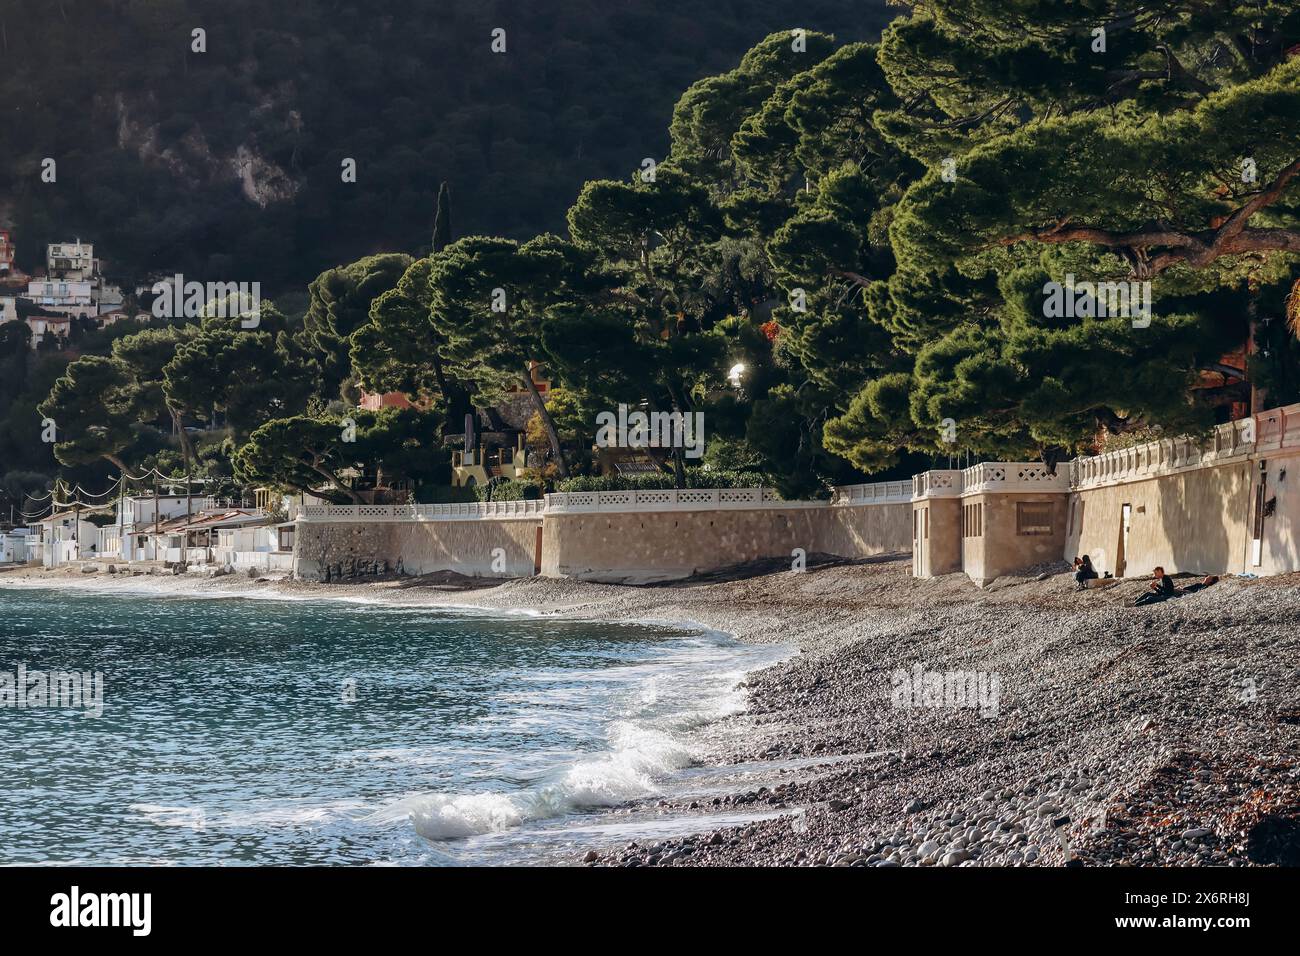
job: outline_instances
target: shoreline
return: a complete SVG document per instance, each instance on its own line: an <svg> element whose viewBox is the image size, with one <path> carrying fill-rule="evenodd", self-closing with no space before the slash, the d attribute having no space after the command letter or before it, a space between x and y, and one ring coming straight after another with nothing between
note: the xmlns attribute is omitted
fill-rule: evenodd
<svg viewBox="0 0 1300 956"><path fill-rule="evenodd" d="M1210 589L1147 608L1129 607L1147 582L1127 579L1105 589L1076 592L1064 565L1000 579L981 591L960 574L922 581L910 577L910 559L887 558L810 566L806 573L759 571L638 587L533 577L500 582L443 574L424 578L327 584L235 576L95 574L23 568L0 571L0 585L307 600L319 598L587 620L684 626L722 632L743 643L791 645L797 654L746 676L747 708L724 722L745 721L746 731L729 762L816 761L797 780L702 801L648 799L635 805L683 818L722 811L777 810L774 819L652 843L593 849L580 858L591 865L1205 865L1300 864L1300 693L1286 662L1300 658L1300 574L1256 579L1227 578ZM898 676L920 664L928 672L996 675L999 697L994 714L970 706L893 705Z"/></svg>

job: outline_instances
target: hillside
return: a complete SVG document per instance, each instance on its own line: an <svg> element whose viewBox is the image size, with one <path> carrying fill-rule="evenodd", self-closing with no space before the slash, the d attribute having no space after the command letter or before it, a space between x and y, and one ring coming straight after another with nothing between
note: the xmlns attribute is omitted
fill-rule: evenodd
<svg viewBox="0 0 1300 956"><path fill-rule="evenodd" d="M0 79L6 149L0 159L0 222L15 229L21 267L37 266L46 242L79 236L93 239L112 273L130 279L153 270L260 281L270 293L301 287L324 268L382 250L414 251L428 243L439 181L451 183L455 231L521 237L563 228L565 211L586 179L629 175L645 157L664 155L670 111L683 90L697 78L729 68L748 47L773 30L797 26L834 32L844 41L875 35L894 12L883 1L811 0L795 11L777 0L724 0L707 4L669 0L569 0L562 4L484 0L316 0L274 5L254 0L10 0L0 12L0 43L6 67ZM56 159L56 183L41 182L42 160ZM356 159L356 183L342 183L342 162ZM492 53L492 30L505 29L506 52ZM205 29L206 52L192 52L195 28Z"/></svg>

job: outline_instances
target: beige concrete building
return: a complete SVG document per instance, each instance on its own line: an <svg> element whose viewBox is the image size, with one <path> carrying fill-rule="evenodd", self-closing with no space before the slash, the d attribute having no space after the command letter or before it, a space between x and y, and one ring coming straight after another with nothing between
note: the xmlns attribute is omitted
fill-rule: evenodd
<svg viewBox="0 0 1300 956"><path fill-rule="evenodd" d="M927 578L963 570L980 586L1003 574L1029 566L1059 560L1065 539L1068 478L1063 469L1054 474L1038 462L999 462L978 464L962 471L944 470L927 472L914 477L914 511L913 550L914 576Z"/></svg>
<svg viewBox="0 0 1300 956"><path fill-rule="evenodd" d="M954 469L929 471L913 477L912 516L912 538L913 572L915 577L926 578L961 571L963 564L963 534L961 488L962 471Z"/></svg>
<svg viewBox="0 0 1300 956"><path fill-rule="evenodd" d="M1300 404L1218 426L1208 436L1165 439L1072 461L1050 476L1040 463L983 463L960 473L959 510L951 508L953 472L928 472L914 479L914 574L924 578L963 569L981 587L1000 575L1040 564L1088 554L1099 574L1120 577L1149 576L1157 565L1172 573L1216 574L1235 573L1273 574L1300 570L1300 470Z"/></svg>
<svg viewBox="0 0 1300 956"><path fill-rule="evenodd" d="M980 463L964 471L961 501L962 566L970 578L981 587L1001 575L1031 566L1060 560L1065 540L1068 480L1063 468L1054 473L1041 463Z"/></svg>

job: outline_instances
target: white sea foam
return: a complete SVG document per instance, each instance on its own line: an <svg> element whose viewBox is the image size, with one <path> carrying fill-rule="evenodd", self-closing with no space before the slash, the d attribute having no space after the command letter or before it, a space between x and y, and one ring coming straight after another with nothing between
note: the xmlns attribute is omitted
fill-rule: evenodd
<svg viewBox="0 0 1300 956"><path fill-rule="evenodd" d="M421 744L419 737L401 739L401 745L349 750L348 758L369 763L431 768L417 781L401 778L391 800L265 799L241 806L133 804L130 809L156 826L204 831L252 827L378 827L416 843L411 831L428 841L427 853L461 855L467 845L450 842L480 835L527 841L544 830L589 826L613 816L583 812L667 793L680 794L689 783L682 771L707 760L714 735L700 730L746 708L747 693L736 686L748 669L762 667L789 656L790 648L720 646L720 633L696 626L684 640L677 621L674 641L648 660L574 669L561 666L522 667L510 682L493 688L486 713L466 724L455 746ZM242 598L294 602L341 601L416 614L497 616L502 609L427 604L400 604L378 598L206 589L185 593L158 582L93 587L77 582L76 589L103 593L146 592L161 598ZM432 790L453 762L456 780L439 793ZM521 735L548 744L516 750L512 740ZM641 624L659 628L673 622L649 619ZM49 582L37 581L26 587L49 587ZM409 793L410 786L429 788Z"/></svg>
<svg viewBox="0 0 1300 956"><path fill-rule="evenodd" d="M502 830L518 825L526 819L525 812L518 804L518 799L498 792L452 796L432 796L410 812L410 819L417 833L429 840L443 840Z"/></svg>
<svg viewBox="0 0 1300 956"><path fill-rule="evenodd" d="M200 807L137 805L131 807L158 826L191 828L196 831L255 826L319 826L343 822L383 828L409 826L421 837L437 845L483 835L502 834L588 810L616 806L699 783L683 777L681 772L699 762L703 750L692 742L701 728L744 709L748 694L735 686L744 675L731 648L718 648L705 638L699 645L657 660L610 670L569 674L573 694L617 688L615 708L620 717L607 725L607 750L569 758L550 770L535 765L528 775L536 781L516 789L501 789L497 771L491 774L493 788L456 793L410 793L377 807L348 801L321 805L262 806L212 813ZM439 764L447 757L418 747L379 748L354 754L367 760L416 764ZM530 708L492 726L499 734L507 725L520 732L541 716ZM762 666L788 654L778 648L769 648L747 664ZM502 776L519 776L523 764L496 767ZM564 824L565 829L594 825L589 815ZM754 649L747 649L745 658L754 658ZM532 755L545 761L548 754Z"/></svg>
<svg viewBox="0 0 1300 956"><path fill-rule="evenodd" d="M152 575L78 578L68 577L43 577L19 578L0 575L0 589L25 590L67 590L109 596L144 595L158 599L219 600L238 599L292 603L334 602L361 605L394 612L437 613L469 617L517 617L538 618L549 616L547 612L527 607L497 607L458 602L439 602L423 595L417 598L395 595L328 594L317 591L298 593L273 589L253 588L227 588L205 584L209 579L188 576ZM206 586L193 587L201 582Z"/></svg>
<svg viewBox="0 0 1300 956"><path fill-rule="evenodd" d="M359 801L346 801L322 805L300 804L260 807L236 810L211 811L201 806L170 806L150 804L131 804L129 809L142 815L150 822L158 826L188 828L196 831L254 827L284 827L320 825L355 818L365 812L365 805Z"/></svg>
<svg viewBox="0 0 1300 956"><path fill-rule="evenodd" d="M313 826L348 820L371 826L409 825L421 836L435 843L500 832L587 809L614 806L659 793L676 774L694 763L700 755L682 735L682 731L704 725L744 704L744 693L734 690L733 673L715 672L700 685L674 689L686 699L663 699L660 691L673 667L647 667L650 676L631 692L636 718L611 722L607 734L609 750L577 758L541 777L535 785L512 792L411 793L377 808L350 801L319 805L266 806L213 812L198 806L133 805L129 808L158 826L188 828L196 831L256 826ZM381 748L363 754L367 758L421 764L436 756L417 748ZM695 706L680 710L675 706L688 701ZM704 696L691 700L690 691Z"/></svg>
<svg viewBox="0 0 1300 956"><path fill-rule="evenodd" d="M205 829L206 822L205 811L200 807L183 807L148 804L131 804L128 809L143 815L155 825L167 827L179 827L197 830Z"/></svg>
<svg viewBox="0 0 1300 956"><path fill-rule="evenodd" d="M408 818L417 833L429 840L442 841L501 831L585 809L614 806L659 792L673 774L692 764L698 755L688 744L671 733L631 721L618 721L610 726L610 750L576 761L535 787L513 793L486 792L451 795L439 794L405 797L370 815L369 821L380 825Z"/></svg>

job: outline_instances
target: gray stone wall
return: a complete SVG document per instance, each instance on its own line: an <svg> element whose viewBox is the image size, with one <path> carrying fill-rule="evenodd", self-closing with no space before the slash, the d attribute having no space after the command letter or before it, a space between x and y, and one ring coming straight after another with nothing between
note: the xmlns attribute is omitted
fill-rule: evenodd
<svg viewBox="0 0 1300 956"><path fill-rule="evenodd" d="M472 576L513 577L533 575L538 557L538 529L544 529L539 562L542 574L634 583L672 579L761 559L791 559L793 550L852 558L911 550L911 505L899 504L809 508L598 514L550 515L543 519L400 522L298 522L293 572L299 579L334 582L396 572L413 575L449 570Z"/></svg>
<svg viewBox="0 0 1300 956"><path fill-rule="evenodd" d="M533 575L535 566L537 532L541 525L540 519L510 520L466 520L462 521L338 522L301 521L297 524L293 575L304 580L323 581L347 580L395 572L418 575L451 570L465 575L506 578Z"/></svg>
<svg viewBox="0 0 1300 956"><path fill-rule="evenodd" d="M551 514L545 517L542 574L597 581L631 583L670 580L761 559L789 558L796 547L810 555L818 553L853 558L891 552L905 553L911 550L911 504L900 503L812 508L623 513Z"/></svg>

